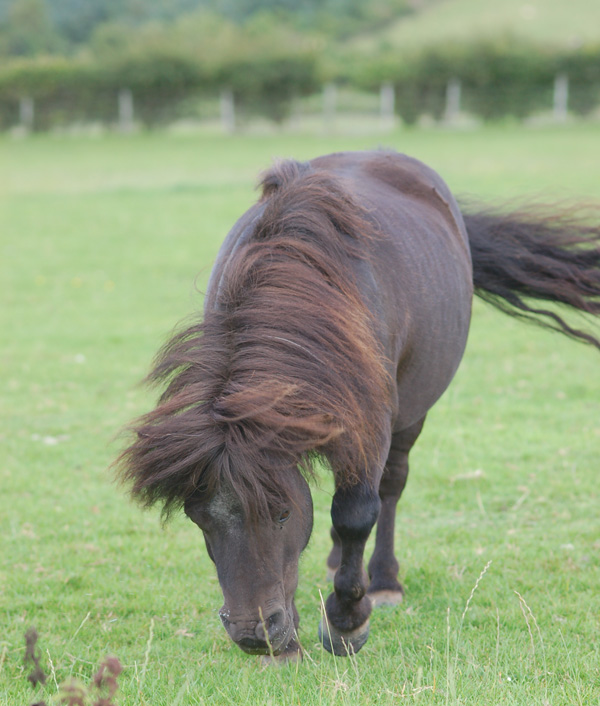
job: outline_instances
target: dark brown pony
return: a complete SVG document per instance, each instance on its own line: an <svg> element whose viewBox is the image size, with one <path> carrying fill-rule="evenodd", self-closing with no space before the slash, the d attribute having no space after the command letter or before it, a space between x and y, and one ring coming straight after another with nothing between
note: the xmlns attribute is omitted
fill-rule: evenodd
<svg viewBox="0 0 600 706"><path fill-rule="evenodd" d="M323 459L334 474L336 488L331 508L333 548L327 563L336 576L319 635L325 647L338 655L358 650L367 639L370 610L375 602L397 603L402 596L394 550L394 512L408 475L408 454L421 430L426 414L447 387L461 361L468 332L473 291L511 315L529 318L600 348L600 339L567 323L554 309L534 307L530 300L553 301L590 314L600 314L600 229L573 213L462 213L441 177L416 160L392 152L338 153L305 163L284 162L265 174L260 201L241 217L224 242L211 275L203 319L175 336L161 352L149 380L166 386L157 407L135 424L136 438L120 457L121 477L131 484L133 495L148 506L160 501L166 515L181 507L202 530L224 594L221 618L232 639L248 653L299 656L297 611L294 606L298 561L312 530L312 504L308 481L314 459ZM376 545L366 573L363 567L364 544L377 521Z"/></svg>

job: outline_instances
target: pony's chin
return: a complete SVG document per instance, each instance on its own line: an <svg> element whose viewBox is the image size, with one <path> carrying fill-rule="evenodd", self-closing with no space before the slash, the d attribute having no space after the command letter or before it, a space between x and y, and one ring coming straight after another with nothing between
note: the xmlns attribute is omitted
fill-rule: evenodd
<svg viewBox="0 0 600 706"><path fill-rule="evenodd" d="M238 645L243 652L249 655L262 656L269 656L278 657L283 654L290 641L288 640L276 649L268 646L269 645L252 647L239 644Z"/></svg>
<svg viewBox="0 0 600 706"><path fill-rule="evenodd" d="M265 656L270 654L270 650L269 650L268 646L264 647L249 647L244 645L238 644L238 647L245 653L249 655ZM274 654L277 655L278 653L274 651Z"/></svg>

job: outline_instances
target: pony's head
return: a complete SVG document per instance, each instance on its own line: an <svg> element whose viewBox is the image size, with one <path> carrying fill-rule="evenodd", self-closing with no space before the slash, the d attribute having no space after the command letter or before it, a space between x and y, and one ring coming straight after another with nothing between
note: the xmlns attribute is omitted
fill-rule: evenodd
<svg viewBox="0 0 600 706"><path fill-rule="evenodd" d="M215 565L224 600L219 615L231 639L244 651L251 654L280 654L292 640L298 624L298 615L294 605L294 596L298 581L298 565L300 554L307 544L311 533L313 517L311 494L307 483L300 472L290 468L287 499L270 507L268 514L250 515L230 485L224 485L210 497L200 493L188 498L184 507L186 514L202 531L208 553Z"/></svg>

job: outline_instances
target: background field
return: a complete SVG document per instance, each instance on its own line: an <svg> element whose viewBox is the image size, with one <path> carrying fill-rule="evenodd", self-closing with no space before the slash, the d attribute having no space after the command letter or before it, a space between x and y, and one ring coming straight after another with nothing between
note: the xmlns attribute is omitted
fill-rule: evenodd
<svg viewBox="0 0 600 706"><path fill-rule="evenodd" d="M412 459L412 473L399 513L397 540L406 600L402 607L374 612L370 642L355 660L335 660L316 644L320 597L331 590L325 579L331 481L326 475L315 493L317 525L302 562L298 601L306 658L301 665L266 670L231 644L219 622L220 590L197 529L181 517L162 530L157 512L140 512L112 483L108 467L123 442L114 439L124 422L149 408L154 396L136 386L160 344L180 319L201 307L201 291L217 248L233 222L252 202L257 173L275 157L308 158L328 151L377 147L382 137L226 137L141 135L93 140L44 137L0 142L1 391L0 452L0 704L24 704L56 694L57 684L72 676L87 681L105 654L116 654L124 665L119 704L449 704L600 704L600 550L598 472L600 389L597 352L476 305L467 355L452 387L432 412ZM580 195L599 199L600 128L591 125L539 130L505 127L463 133L415 131L390 134L384 144L416 156L438 169L456 192L491 198L545 194L549 201ZM30 690L22 664L25 630L33 624L39 632L42 664L50 676L45 689Z"/></svg>

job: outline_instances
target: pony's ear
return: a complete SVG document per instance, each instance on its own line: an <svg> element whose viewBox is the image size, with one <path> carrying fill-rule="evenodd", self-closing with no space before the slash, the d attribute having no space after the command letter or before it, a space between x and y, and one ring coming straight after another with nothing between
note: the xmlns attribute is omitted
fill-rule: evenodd
<svg viewBox="0 0 600 706"><path fill-rule="evenodd" d="M259 186L262 190L261 199L267 198L280 188L289 184L299 177L310 171L312 167L306 162L300 162L293 160L286 160L275 164L270 170L263 174Z"/></svg>

